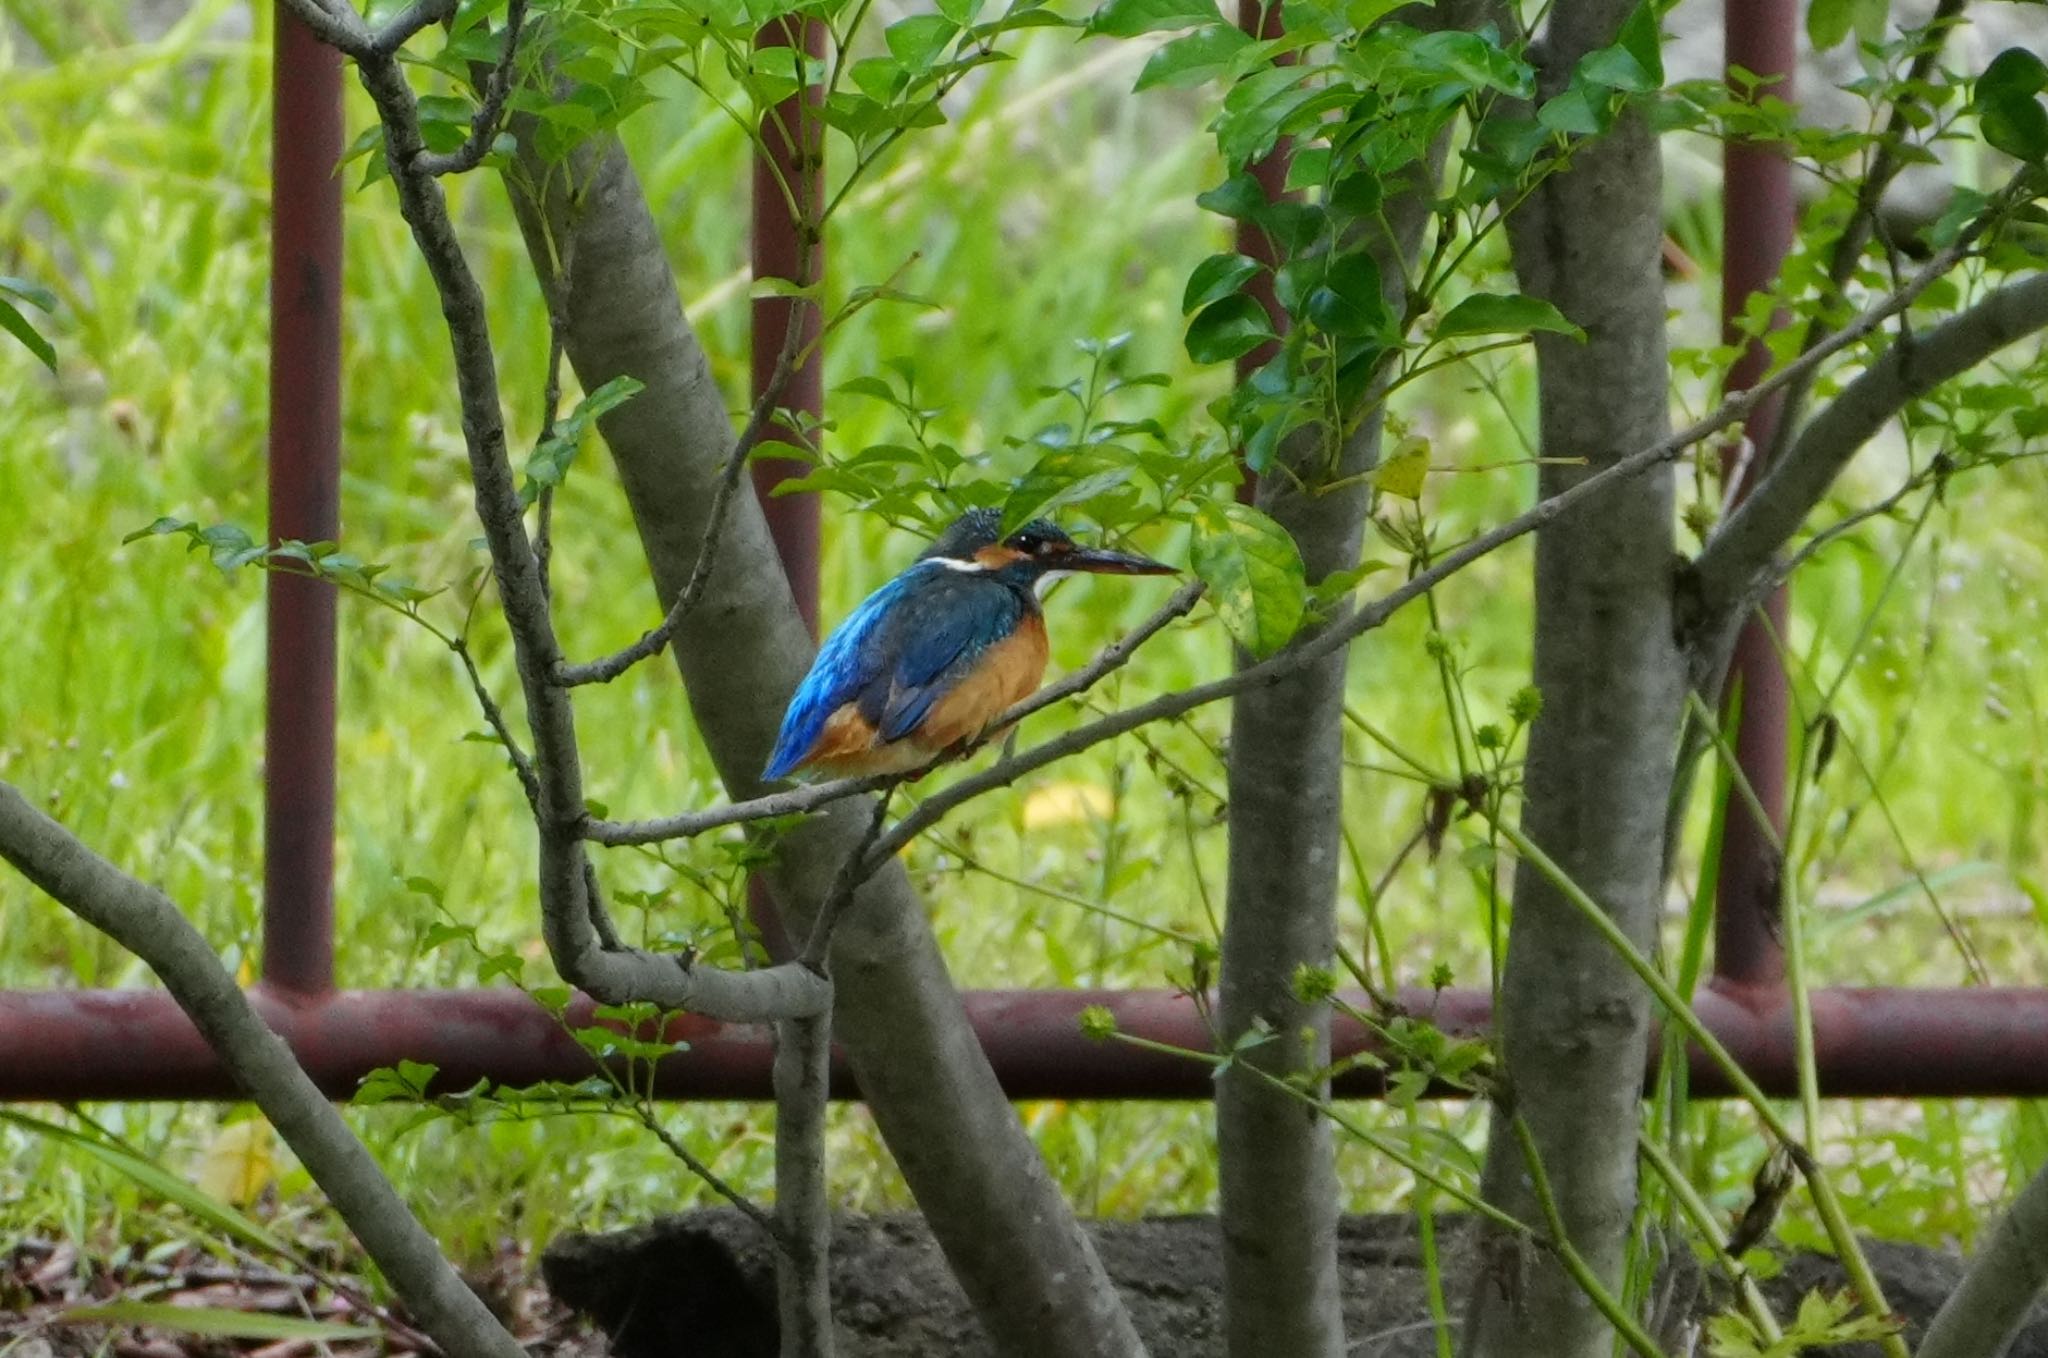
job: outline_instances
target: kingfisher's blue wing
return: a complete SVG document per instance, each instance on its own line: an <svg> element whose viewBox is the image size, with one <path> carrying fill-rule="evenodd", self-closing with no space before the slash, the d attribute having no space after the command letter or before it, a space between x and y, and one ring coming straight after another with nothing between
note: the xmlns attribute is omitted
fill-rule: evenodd
<svg viewBox="0 0 2048 1358"><path fill-rule="evenodd" d="M885 631L884 621L901 602L916 572L901 574L868 596L825 640L813 665L789 702L773 752L762 776L769 781L785 777L802 762L833 712L859 697L886 669L887 653L876 643Z"/></svg>
<svg viewBox="0 0 2048 1358"><path fill-rule="evenodd" d="M1014 590L987 576L960 572L933 561L916 565L872 594L829 637L792 701L764 777L771 780L785 776L802 763L834 712L851 702L885 745L914 732L940 698L973 669L976 659L990 646L1015 630L1028 605Z"/></svg>

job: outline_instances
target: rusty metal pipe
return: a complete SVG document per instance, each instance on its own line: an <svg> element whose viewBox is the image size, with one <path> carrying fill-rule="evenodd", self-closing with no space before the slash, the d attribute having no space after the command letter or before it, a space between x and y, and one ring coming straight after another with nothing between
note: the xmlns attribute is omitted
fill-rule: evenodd
<svg viewBox="0 0 2048 1358"><path fill-rule="evenodd" d="M823 91L815 84L779 104L762 120L761 133L769 155L756 160L753 172L752 270L755 279L777 278L799 285L815 284L823 276L824 244L817 223L825 199L823 123L818 110ZM815 493L775 496L774 488L811 470L802 460L763 458L753 464L753 482L800 611L815 636L818 625L819 502ZM776 368L798 303L789 297L757 297L752 302L751 373L753 399L758 402ZM795 369L776 405L817 419L823 412L823 358L816 345L821 324L818 306L803 306L801 344L810 347L809 356ZM788 47L800 42L809 56L823 58L828 34L822 20L790 20L772 22L757 33L756 48ZM801 442L801 433L777 421L768 437L791 443ZM797 201L794 213L785 185Z"/></svg>
<svg viewBox="0 0 2048 1358"><path fill-rule="evenodd" d="M1728 801L1716 893L1715 974L1740 987L1781 985L1786 969L1779 935L1782 861L1775 844L1782 843L1786 820L1789 693L1775 638L1786 636L1787 596L1782 588L1767 601L1761 618L1748 619L1739 635L1723 695L1724 705L1741 689L1741 721L1734 741L1738 766L1771 824L1759 824L1746 798L1732 794ZM1730 139L1724 149L1724 256L1722 310L1724 343L1738 343L1737 324L1753 296L1773 288L1794 236L1796 209L1789 159L1781 146ZM1797 0L1725 0L1725 64L1765 78L1761 91L1792 101L1799 18ZM1771 445L1782 404L1775 396L1758 407L1745 425L1741 441L1723 451L1723 472L1732 484L1731 502L1740 500L1761 475L1760 452ZM1771 364L1761 339L1748 343L1727 377L1731 392L1753 385Z"/></svg>
<svg viewBox="0 0 2048 1358"><path fill-rule="evenodd" d="M1267 265L1269 270L1254 277L1244 290L1264 307L1276 334L1285 334L1289 319L1277 300L1274 271L1281 262L1277 249L1262 227L1242 218L1235 226L1235 247L1239 253ZM1291 139L1282 137L1272 152L1252 165L1249 170L1268 202L1278 202L1288 196L1284 190L1291 158ZM1252 0L1238 0L1237 25L1248 34L1261 40L1277 38L1284 32L1281 5ZM1280 351L1279 341L1267 342L1238 357L1233 367L1240 385ZM1257 475L1246 470L1236 493L1241 503L1250 504L1256 500ZM1293 61L1291 54L1277 59L1284 64Z"/></svg>
<svg viewBox="0 0 2048 1358"><path fill-rule="evenodd" d="M342 183L334 169L344 149L341 57L280 5L274 22L269 463L269 540L333 541L338 537L341 411ZM314 995L333 988L333 843L336 777L336 590L329 583L273 572L267 578L267 664L264 785L263 977L275 989Z"/></svg>
<svg viewBox="0 0 2048 1358"><path fill-rule="evenodd" d="M1821 1091L1831 1097L2048 1097L2048 988L1964 990L1826 989L1812 994ZM543 1010L515 990L482 991L341 991L311 1001L257 992L257 1006L327 1094L344 1099L368 1072L406 1058L438 1066L438 1086L458 1090L484 1077L511 1085L582 1078L593 1072L591 1058ZM239 1091L165 993L136 991L0 992L0 1100L229 1100ZM1209 1034L1191 1002L1174 991L979 991L965 996L971 1022L1007 1094L1018 1099L1207 1100L1213 1088L1206 1064L1081 1034L1081 1009L1102 1004L1116 1016L1120 1031L1182 1048L1208 1050ZM667 1020L666 1034L690 1046L661 1064L655 1086L664 1099L769 1099L772 1047L768 1031L679 1015ZM1757 1010L1710 991L1696 1001L1701 1017L1769 1094L1789 1097L1797 1092L1790 1006L1778 999ZM1483 1032L1489 1011L1483 990L1407 991L1402 1003L1456 1033ZM1382 1091L1378 1073L1359 1068L1338 1081L1343 1097L1373 1097ZM1691 1063L1694 1094L1726 1095L1719 1073L1694 1052ZM1357 1025L1339 1021L1334 1038L1338 1057L1360 1051L1368 1039ZM834 1061L834 1097L858 1096L845 1063ZM579 1000L570 1019L589 1023L589 1002Z"/></svg>

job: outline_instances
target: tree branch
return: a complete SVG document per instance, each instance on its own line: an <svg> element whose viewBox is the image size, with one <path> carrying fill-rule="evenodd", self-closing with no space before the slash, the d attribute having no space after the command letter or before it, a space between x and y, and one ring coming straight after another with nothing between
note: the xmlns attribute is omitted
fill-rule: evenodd
<svg viewBox="0 0 2048 1358"><path fill-rule="evenodd" d="M902 780L894 774L834 780L714 808L649 820L622 822L594 819L585 822L582 833L588 841L614 847L640 845L692 837L724 826L805 813L841 799L881 790ZM1091 664L1020 701L990 724L990 730L1003 730L1060 701L1085 691L1128 662L1137 649L1175 620L1191 611L1206 589L1201 581L1191 581L1135 630L1103 650Z"/></svg>
<svg viewBox="0 0 2048 1358"><path fill-rule="evenodd" d="M611 946L596 922L580 828L587 818L573 712L567 693L550 681L561 657L547 598L506 453L497 375L482 294L455 235L440 185L422 164L424 151L414 93L391 56L359 57L358 70L386 129L388 155L401 209L435 283L452 343L476 511L490 550L500 601L511 632L533 741L543 934L562 977L604 1003L647 1001L733 1022L761 1022L820 1014L830 1006L830 986L806 967L788 966L745 972L693 966L688 960Z"/></svg>
<svg viewBox="0 0 2048 1358"><path fill-rule="evenodd" d="M468 171L480 163L495 142L513 83L513 69L523 32L527 0L509 0L504 30L504 48L485 80L479 107L472 117L471 130L463 145L451 153L440 154L429 151L421 155L417 163L421 172L437 176Z"/></svg>
<svg viewBox="0 0 2048 1358"><path fill-rule="evenodd" d="M817 304L800 300L791 310L778 360L724 466L713 499L708 522L688 581L659 624L632 644L615 653L587 663L557 665L553 682L564 688L609 682L666 647L684 618L700 600L714 565L726 520L746 462L764 436L782 394L795 371L802 346L802 306Z"/></svg>
<svg viewBox="0 0 2048 1358"><path fill-rule="evenodd" d="M411 38L431 25L452 19L458 9L457 0L417 0L372 35L369 53L349 53L361 59L366 55L381 57L393 56ZM300 0L288 0L289 4Z"/></svg>
<svg viewBox="0 0 2048 1358"><path fill-rule="evenodd" d="M2001 288L1923 334L1899 339L1800 430L1792 445L1702 548L1692 567L1704 619L1721 621L1804 521L1851 458L1904 407L2015 342L2048 327L2048 273ZM1928 266L1942 265L1951 250ZM1925 269L1915 278L1932 280Z"/></svg>
<svg viewBox="0 0 2048 1358"><path fill-rule="evenodd" d="M14 786L0 781L0 855L43 891L149 965L211 1047L301 1161L421 1325L452 1358L522 1358L524 1352L465 1284L338 1113L306 1075L282 1040L270 1031L209 946L170 899L102 858L37 809Z"/></svg>
<svg viewBox="0 0 2048 1358"><path fill-rule="evenodd" d="M323 0L284 0L286 9L324 42L347 55L358 59L373 52L375 39L353 8L343 4L331 4Z"/></svg>
<svg viewBox="0 0 2048 1358"><path fill-rule="evenodd" d="M1978 1358L2005 1353L2048 1280L2048 1204L2048 1171L2036 1173L1998 1222L1964 1274L1961 1281L1936 1314L1918 1350L1916 1358Z"/></svg>

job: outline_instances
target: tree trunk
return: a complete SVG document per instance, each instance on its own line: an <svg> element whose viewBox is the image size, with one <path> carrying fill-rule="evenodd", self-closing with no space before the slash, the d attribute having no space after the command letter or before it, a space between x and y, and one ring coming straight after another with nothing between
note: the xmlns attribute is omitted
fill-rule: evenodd
<svg viewBox="0 0 2048 1358"><path fill-rule="evenodd" d="M1230 846L1219 1016L1226 1043L1261 1022L1273 1036L1241 1057L1244 1063L1282 1079L1329 1063L1330 1011L1327 1001L1303 1003L1292 984L1300 966L1327 967L1332 963L1341 839L1343 712L1348 651L1341 651L1279 682L1247 691L1233 703L1228 770ZM1344 1339L1335 1246L1340 1201L1329 1121L1303 1102L1271 1086L1254 1070L1233 1068L1218 1081L1216 1107L1228 1352L1236 1358L1281 1354L1310 1358L1343 1358ZM1260 504L1297 540L1311 582L1357 563L1370 491L1362 479L1335 494L1301 490L1284 474L1261 478ZM1371 463L1378 445L1377 419L1368 434L1353 441L1334 476L1357 478Z"/></svg>
<svg viewBox="0 0 2048 1358"><path fill-rule="evenodd" d="M880 1130L998 1351L1023 1358L1123 1358L1144 1352L1127 1313L985 1061L907 875L894 863L864 886L834 935L831 963L837 998L834 1022ZM578 152L568 175L532 159L522 131L520 169L509 185L537 270L550 270L546 239L573 240L566 351L585 389L629 373L647 389L601 421L645 548L662 607L678 597L697 559L714 492L736 438L723 398L683 314L660 238L630 164L615 139L596 140ZM705 592L675 634L673 648L698 726L732 795L754 794L785 703L813 654L757 503L735 496ZM770 885L799 938L872 819L872 804L863 799L836 803L780 841ZM547 184L548 196L537 207L519 184ZM564 179L582 186L571 204Z"/></svg>
<svg viewBox="0 0 2048 1358"><path fill-rule="evenodd" d="M1670 603L1674 561L1672 474L1659 467L1544 527L1537 533L1535 675L1544 707L1530 734L1523 819L1524 830L1646 950L1650 949L1662 886L1662 832L1684 690ZM1649 996L1624 965L1534 869L1518 866L1499 1017L1510 1090L1496 1114L1483 1185L1487 1199L1526 1221L1541 1222L1525 1161L1505 1116L1526 1118L1572 1243L1611 1290L1618 1292L1635 1195L1635 1140L1649 1023ZM1582 466L1544 465L1539 481L1547 497L1668 431L1659 150L1646 119L1630 110L1609 134L1579 149L1569 170L1548 180L1509 223L1516 266L1526 291L1549 300L1588 332L1586 342L1539 335L1541 454L1584 461ZM1613 1332L1555 1260L1495 1237L1468 1312L1467 1351L1478 1358L1521 1356L1537 1334L1549 1358L1607 1358ZM1545 97L1562 87L1581 55L1612 41L1629 5L1612 0L1561 4L1550 25L1539 84Z"/></svg>
<svg viewBox="0 0 2048 1358"><path fill-rule="evenodd" d="M1277 683L1248 689L1233 702L1228 768L1229 854L1219 1018L1227 1043L1261 1023L1274 1035L1242 1057L1254 1070L1229 1069L1216 1085L1227 1351L1235 1358L1342 1358L1345 1348L1335 1243L1340 1197L1329 1122L1297 1099L1273 1087L1258 1071L1282 1078L1329 1065L1330 1006L1297 999L1294 982L1300 967L1328 968L1333 962L1342 829L1343 730L1348 647ZM1377 387L1365 400L1370 412L1343 445L1335 466L1322 465L1324 429L1314 426L1286 443L1283 472L1261 478L1258 502L1294 539L1311 584L1357 564L1373 496L1364 476L1378 460L1382 425ZM1390 198L1385 220L1393 235L1373 244L1389 306L1401 314L1407 271L1428 216L1443 149L1441 142L1418 170L1418 183ZM1439 15L1420 16L1424 26L1460 22L1463 5L1447 5Z"/></svg>

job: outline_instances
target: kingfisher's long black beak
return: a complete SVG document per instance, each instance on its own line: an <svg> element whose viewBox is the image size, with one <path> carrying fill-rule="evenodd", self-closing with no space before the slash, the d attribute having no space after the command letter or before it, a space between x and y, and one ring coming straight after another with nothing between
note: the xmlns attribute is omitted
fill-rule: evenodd
<svg viewBox="0 0 2048 1358"><path fill-rule="evenodd" d="M1054 566L1057 570L1134 575L1178 574L1177 568L1150 558L1103 549L1078 548L1073 551L1059 555Z"/></svg>

